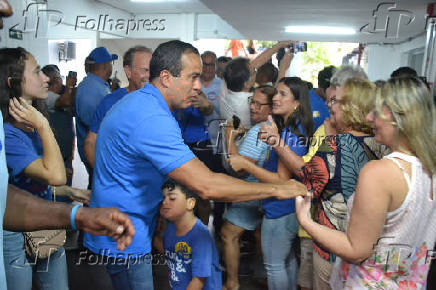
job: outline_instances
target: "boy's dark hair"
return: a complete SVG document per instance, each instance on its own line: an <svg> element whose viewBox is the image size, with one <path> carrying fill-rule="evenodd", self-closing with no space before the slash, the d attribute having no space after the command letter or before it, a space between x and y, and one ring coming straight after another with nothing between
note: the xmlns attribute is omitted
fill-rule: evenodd
<svg viewBox="0 0 436 290"><path fill-rule="evenodd" d="M196 204L199 198L197 194L183 185L172 179L167 179L169 180L165 181L161 188L162 192L164 189L168 189L169 191L173 191L174 189L179 188L181 192L185 195L187 199L189 198L193 198L196 200Z"/></svg>
<svg viewBox="0 0 436 290"><path fill-rule="evenodd" d="M250 70L249 66L250 60L247 58L238 57L238 58L231 60L226 66L224 74L224 79L227 85L228 89L234 92L240 92L243 90L245 83L250 80Z"/></svg>
<svg viewBox="0 0 436 290"><path fill-rule="evenodd" d="M227 63L232 59L230 57L222 56L221 56L217 58L216 62L220 62Z"/></svg>
<svg viewBox="0 0 436 290"><path fill-rule="evenodd" d="M259 84L265 84L270 82L273 84L275 84L277 80L278 76L278 70L272 63L268 62L259 67L259 68L256 75L256 82Z"/></svg>
<svg viewBox="0 0 436 290"><path fill-rule="evenodd" d="M324 89L324 90L328 88L330 85L330 80L336 69L334 66L328 66L326 67L318 73L318 88Z"/></svg>
<svg viewBox="0 0 436 290"><path fill-rule="evenodd" d="M159 76L161 71L166 70L170 72L172 76L176 77L180 76L180 74L183 68L182 65L182 58L183 54L192 53L199 55L198 51L195 47L188 43L183 42L179 40L174 40L160 44L157 48L153 53L150 63L150 75L149 79L152 81Z"/></svg>

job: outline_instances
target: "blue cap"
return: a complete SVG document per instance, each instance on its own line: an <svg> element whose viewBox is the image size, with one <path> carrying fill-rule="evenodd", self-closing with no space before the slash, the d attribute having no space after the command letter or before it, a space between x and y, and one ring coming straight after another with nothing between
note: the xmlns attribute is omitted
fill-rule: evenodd
<svg viewBox="0 0 436 290"><path fill-rule="evenodd" d="M110 54L108 50L104 47L100 47L96 48L90 53L88 57L89 57L91 61L90 63L97 64L103 63L111 61L118 59L118 56L115 54Z"/></svg>

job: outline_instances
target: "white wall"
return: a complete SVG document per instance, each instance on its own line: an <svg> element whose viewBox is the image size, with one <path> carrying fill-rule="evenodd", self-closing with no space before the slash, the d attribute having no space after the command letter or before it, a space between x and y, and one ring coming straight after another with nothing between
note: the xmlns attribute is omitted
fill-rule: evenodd
<svg viewBox="0 0 436 290"><path fill-rule="evenodd" d="M373 81L380 79L386 80L394 70L402 66L408 66L409 53L414 50L422 48L423 49L425 45L425 34L410 41L397 45L369 45L365 48L368 50L368 75L370 80ZM418 72L419 75L422 72Z"/></svg>
<svg viewBox="0 0 436 290"><path fill-rule="evenodd" d="M113 68L113 75L117 70L117 78L121 80L121 86L124 87L128 85L128 82L124 72L123 65L122 67L124 53L131 47L138 45L143 45L153 50L156 49L159 44L163 42L169 41L171 39L99 39L96 46L103 46L107 48L111 53L117 54L119 58L115 62Z"/></svg>

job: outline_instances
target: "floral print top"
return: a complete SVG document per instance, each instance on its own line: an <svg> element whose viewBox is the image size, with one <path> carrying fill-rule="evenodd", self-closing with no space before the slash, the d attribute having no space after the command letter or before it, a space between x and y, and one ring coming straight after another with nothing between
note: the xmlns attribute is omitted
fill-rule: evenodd
<svg viewBox="0 0 436 290"><path fill-rule="evenodd" d="M376 143L374 137L370 136L355 136L351 134L338 134L340 135L327 136L312 159L301 168L300 173L300 177L302 181L313 194L313 205L315 208L314 220L320 224L330 228L345 232L346 228L347 214L347 202L350 196L354 193L357 181L358 173L365 164L371 160L375 159L379 159L388 153L387 147ZM323 258L328 261L333 263L335 260L335 256L326 250L314 240L313 246L316 252Z"/></svg>

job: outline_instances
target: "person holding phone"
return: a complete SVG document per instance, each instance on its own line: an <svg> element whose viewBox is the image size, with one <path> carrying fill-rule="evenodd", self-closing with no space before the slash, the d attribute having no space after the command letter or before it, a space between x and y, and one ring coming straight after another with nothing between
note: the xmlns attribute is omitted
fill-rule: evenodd
<svg viewBox="0 0 436 290"><path fill-rule="evenodd" d="M73 105L76 92L77 73L73 71L69 72L66 78L66 86L64 87L62 83L62 78L59 69L56 65L47 65L41 69L49 78L48 98L46 100L48 110L50 126L53 130L56 140L61 150L62 157L65 165L67 176L67 184L70 185L72 184L73 169L72 164L74 148L75 137L73 119Z"/></svg>

